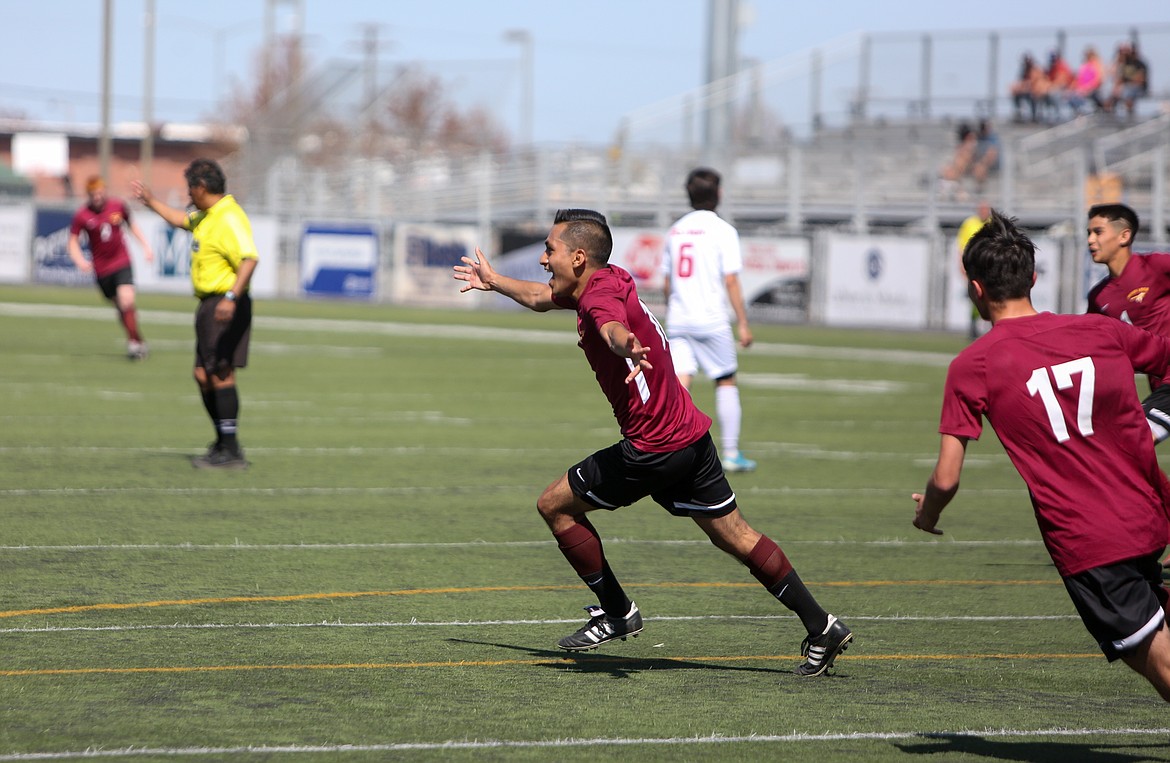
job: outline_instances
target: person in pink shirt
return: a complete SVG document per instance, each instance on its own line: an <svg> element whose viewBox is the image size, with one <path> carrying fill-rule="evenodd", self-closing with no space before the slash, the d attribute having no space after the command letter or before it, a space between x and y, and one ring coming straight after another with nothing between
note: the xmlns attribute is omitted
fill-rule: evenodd
<svg viewBox="0 0 1170 763"><path fill-rule="evenodd" d="M1099 91L1104 81L1105 72L1104 65L1095 49L1090 46L1085 49L1083 60L1075 75L1067 94L1067 101L1074 115L1091 112L1101 108L1102 104Z"/></svg>
<svg viewBox="0 0 1170 763"><path fill-rule="evenodd" d="M614 241L604 215L591 210L559 209L545 243L540 265L551 275L548 282L517 280L496 272L480 249L454 267L454 279L466 282L461 291L495 291L538 313L558 308L576 310L579 344L612 408L624 439L592 454L547 485L536 505L566 559L600 603L586 608L590 618L582 628L558 641L558 647L570 651L590 650L610 641L636 636L644 627L640 611L626 594L606 560L599 535L586 514L599 510L617 510L648 496L674 516L690 517L718 548L738 559L780 603L795 612L808 632L801 649L806 661L795 669L800 676L824 675L853 638L851 630L817 603L778 544L752 528L741 514L709 432L712 420L701 412L678 380L664 330L638 296L631 274L608 263Z"/></svg>
<svg viewBox="0 0 1170 763"><path fill-rule="evenodd" d="M1121 660L1152 683L1164 700L1170 701L1170 630L1165 622L1170 595L1163 583L1160 556L1170 538L1170 485L1158 466L1153 443L1132 379L1136 371L1163 376L1170 370L1170 340L1100 315L1059 315L1035 311L1029 296L1035 280L1034 245L1012 222L993 209L991 220L968 241L963 257L971 300L993 328L962 351L950 364L945 385L940 425L941 442L937 462L923 492L911 494L916 506L913 526L937 535L940 514L957 493L968 441L979 438L986 417L1026 485L1043 541L1082 621L1109 661Z"/></svg>

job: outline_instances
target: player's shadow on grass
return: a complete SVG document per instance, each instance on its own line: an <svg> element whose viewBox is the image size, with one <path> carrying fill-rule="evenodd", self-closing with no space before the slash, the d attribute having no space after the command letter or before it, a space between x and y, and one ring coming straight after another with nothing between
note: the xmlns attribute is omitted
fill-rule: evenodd
<svg viewBox="0 0 1170 763"><path fill-rule="evenodd" d="M705 670L765 673L772 675L792 674L792 670L701 662L692 660L668 658L628 657L606 654L574 652L534 648L510 644L451 638L447 642L489 646L523 652L534 658L548 661L548 667L568 672L592 674L608 673L615 678L626 678L645 671L688 670Z"/></svg>
<svg viewBox="0 0 1170 763"><path fill-rule="evenodd" d="M1092 761L1096 763L1135 763L1139 761L1166 760L1170 757L1150 757L1128 751L1146 749L1157 750L1164 754L1168 751L1165 743L1156 743L1127 745L1060 742L993 739L968 734L924 734L924 742L899 742L893 743L905 753L927 755L954 753L984 757L989 759L1005 761L1024 761L1028 763L1067 763L1071 761Z"/></svg>

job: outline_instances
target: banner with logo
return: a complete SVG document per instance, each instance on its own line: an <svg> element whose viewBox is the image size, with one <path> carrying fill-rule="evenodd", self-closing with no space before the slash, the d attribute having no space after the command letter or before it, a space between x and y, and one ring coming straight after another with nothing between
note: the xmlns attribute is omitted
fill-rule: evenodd
<svg viewBox="0 0 1170 763"><path fill-rule="evenodd" d="M29 254L29 244L33 231L35 211L32 205L0 206L0 282L24 283L29 280L31 265Z"/></svg>
<svg viewBox="0 0 1170 763"><path fill-rule="evenodd" d="M475 226L400 224L395 227L395 239L391 300L402 303L470 309L479 306L479 299L474 295L460 293L460 285L453 278L453 267L461 262L464 256L473 257L479 231Z"/></svg>
<svg viewBox="0 0 1170 763"><path fill-rule="evenodd" d="M1035 248L1035 263L1037 278L1032 291L1032 302L1038 311L1058 312L1060 288L1060 261L1061 245L1058 239L1041 236L1032 238ZM955 240L951 239L949 243L948 256L946 320L946 329L965 331L969 329L973 308L967 293L967 280L962 270L961 253ZM984 323L983 329L989 328L989 324ZM1083 312L1083 305L1078 312Z"/></svg>
<svg viewBox="0 0 1170 763"><path fill-rule="evenodd" d="M311 296L330 296L369 299L374 295L379 257L379 231L372 226L355 224L311 223L302 230L300 245L300 281L303 292Z"/></svg>
<svg viewBox="0 0 1170 763"><path fill-rule="evenodd" d="M33 240L33 254L32 273L33 281L37 283L77 286L93 284L94 280L92 273L83 273L77 269L68 254L69 230L74 213L70 210L50 209L37 209L35 220L35 232Z"/></svg>
<svg viewBox="0 0 1170 763"><path fill-rule="evenodd" d="M927 321L927 302L930 247L928 240L905 237L826 234L825 239L825 279L824 321L826 325L873 328L925 328Z"/></svg>

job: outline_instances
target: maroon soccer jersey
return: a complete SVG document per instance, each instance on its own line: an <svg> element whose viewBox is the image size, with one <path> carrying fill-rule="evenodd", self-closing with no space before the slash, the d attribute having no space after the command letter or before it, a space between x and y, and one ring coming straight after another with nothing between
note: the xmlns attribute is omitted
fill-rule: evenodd
<svg viewBox="0 0 1170 763"><path fill-rule="evenodd" d="M610 403L623 435L638 449L647 452L669 452L683 448L699 439L711 426L711 420L694 405L689 394L677 380L664 331L638 297L632 276L623 269L610 266L598 270L590 278L576 306L579 342L603 391ZM633 368L632 361L614 354L600 333L600 327L614 321L621 323L650 351L646 359L654 366L629 383L625 381Z"/></svg>
<svg viewBox="0 0 1170 763"><path fill-rule="evenodd" d="M87 235L89 248L91 253L95 276L101 278L131 265L131 261L123 234L123 223L128 224L130 219L129 211L119 199L107 198L101 210L95 211L87 205L82 207L74 216L70 228L71 234L77 235L84 231Z"/></svg>
<svg viewBox="0 0 1170 763"><path fill-rule="evenodd" d="M1155 253L1131 256L1121 274L1116 277L1108 276L1093 287L1088 294L1088 312L1102 314L1127 322L1156 334L1170 337L1170 254ZM1162 382L1156 377L1150 377L1151 386L1157 388Z"/></svg>
<svg viewBox="0 0 1170 763"><path fill-rule="evenodd" d="M1158 466L1151 436L1132 380L1136 370L1162 376L1170 365L1170 340L1100 316L1042 314L998 321L992 330L965 349L949 366L939 432L977 440L982 430L981 416L986 416L1030 491L1041 534L1060 574L1066 576L1148 553L1161 552L1170 538L1167 510L1170 488Z"/></svg>

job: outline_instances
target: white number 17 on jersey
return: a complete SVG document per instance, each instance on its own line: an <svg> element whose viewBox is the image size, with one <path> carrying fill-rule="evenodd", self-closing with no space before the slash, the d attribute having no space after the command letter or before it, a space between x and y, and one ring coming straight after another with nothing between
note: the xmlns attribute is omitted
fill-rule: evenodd
<svg viewBox="0 0 1170 763"><path fill-rule="evenodd" d="M1064 390L1073 387L1073 375L1080 375L1080 386L1076 416L1078 430L1085 438L1094 434L1092 418L1095 383L1095 368L1091 358L1084 357L1047 368L1038 368L1033 371L1027 383L1027 389L1034 398L1038 394L1045 408L1054 435L1058 442L1066 442L1070 437L1064 415L1051 381L1055 380L1056 389Z"/></svg>

